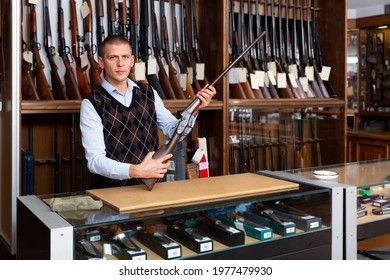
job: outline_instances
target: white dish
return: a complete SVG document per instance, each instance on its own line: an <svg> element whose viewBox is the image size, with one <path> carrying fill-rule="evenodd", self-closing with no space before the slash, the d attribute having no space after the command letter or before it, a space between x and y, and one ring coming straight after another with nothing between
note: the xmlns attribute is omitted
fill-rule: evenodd
<svg viewBox="0 0 390 280"><path fill-rule="evenodd" d="M317 170L312 172L315 178L322 180L332 180L337 178L339 174L336 172L324 170Z"/></svg>

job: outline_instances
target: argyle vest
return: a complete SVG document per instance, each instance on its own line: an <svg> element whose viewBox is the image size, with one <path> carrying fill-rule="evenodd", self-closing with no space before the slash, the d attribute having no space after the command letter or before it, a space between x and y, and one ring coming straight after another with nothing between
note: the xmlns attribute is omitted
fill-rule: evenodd
<svg viewBox="0 0 390 280"><path fill-rule="evenodd" d="M142 83L136 83L140 88L134 87L133 92L133 98L130 107L124 106L114 98L100 85L90 93L86 98L91 102L101 119L103 124L104 140L106 148L106 157L120 162L136 164L140 163L149 152L157 150L159 142L157 120L155 106L154 94L152 89L148 84ZM98 176L98 187L107 187L140 184L139 179L119 180L110 179L102 176Z"/></svg>

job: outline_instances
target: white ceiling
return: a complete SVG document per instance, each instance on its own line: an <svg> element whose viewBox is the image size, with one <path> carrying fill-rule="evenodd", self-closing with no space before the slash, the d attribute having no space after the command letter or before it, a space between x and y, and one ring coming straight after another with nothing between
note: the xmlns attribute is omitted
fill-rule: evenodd
<svg viewBox="0 0 390 280"><path fill-rule="evenodd" d="M386 4L390 4L390 0L347 0L348 6L348 18L358 18L384 14L384 7Z"/></svg>

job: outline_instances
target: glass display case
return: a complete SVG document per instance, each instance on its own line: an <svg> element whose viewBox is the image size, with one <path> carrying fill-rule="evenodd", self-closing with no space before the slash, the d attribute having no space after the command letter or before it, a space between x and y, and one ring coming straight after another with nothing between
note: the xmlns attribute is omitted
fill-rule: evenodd
<svg viewBox="0 0 390 280"><path fill-rule="evenodd" d="M324 186L333 187L338 187L342 186L344 190L344 211L343 215L344 223L344 259L357 259L357 242L364 239L382 235L390 232L390 225L389 221L390 215L390 198L389 194L390 190L390 186L388 181L390 181L390 159L381 159L377 160L364 161L299 169L292 169L281 172L261 172L274 177L289 180L316 182Z"/></svg>
<svg viewBox="0 0 390 280"><path fill-rule="evenodd" d="M342 210L342 191L338 188L323 187L316 184L298 183L272 178L258 174L248 173L174 182L161 183L151 192L146 189L131 187L135 193L143 192L144 196L139 207L132 211L121 210L111 205L110 199L101 199L104 203L100 209L60 211L52 206L60 199L66 205L79 198L91 198L90 193L68 193L44 196L23 196L18 198L18 234L17 259L149 259L153 260L174 259L340 259L342 255L340 240L342 235L342 222L332 215ZM153 207L144 202L147 197L160 197ZM181 192L174 188L185 190Z"/></svg>

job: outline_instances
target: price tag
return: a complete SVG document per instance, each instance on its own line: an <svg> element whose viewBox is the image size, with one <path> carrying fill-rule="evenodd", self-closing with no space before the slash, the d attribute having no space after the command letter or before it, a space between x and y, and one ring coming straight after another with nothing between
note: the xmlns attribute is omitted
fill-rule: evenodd
<svg viewBox="0 0 390 280"><path fill-rule="evenodd" d="M88 5L86 1L84 2L83 2L80 8L81 14L83 19L87 17L90 13L90 10Z"/></svg>
<svg viewBox="0 0 390 280"><path fill-rule="evenodd" d="M157 74L157 60L154 58L148 60L148 64L147 75L153 75Z"/></svg>
<svg viewBox="0 0 390 280"><path fill-rule="evenodd" d="M314 70L313 66L306 66L305 69L305 74L309 81L313 81L314 79Z"/></svg>
<svg viewBox="0 0 390 280"><path fill-rule="evenodd" d="M286 88L287 86L287 77L285 73L277 73L277 87L280 88Z"/></svg>
<svg viewBox="0 0 390 280"><path fill-rule="evenodd" d="M33 64L33 53L31 51L27 50L23 52L23 60L27 62L28 63Z"/></svg>
<svg viewBox="0 0 390 280"><path fill-rule="evenodd" d="M183 73L180 73L179 76L179 82L180 86L183 91L186 91L187 81L187 74Z"/></svg>
<svg viewBox="0 0 390 280"><path fill-rule="evenodd" d="M251 73L250 74L250 78L251 88L257 90L259 89L259 84L257 78L257 76L255 74Z"/></svg>
<svg viewBox="0 0 390 280"><path fill-rule="evenodd" d="M264 83L265 83L264 79L265 79L264 71L257 71L259 70L255 71L255 74L257 78L258 86L260 87L264 87Z"/></svg>
<svg viewBox="0 0 390 280"><path fill-rule="evenodd" d="M229 79L229 84L238 84L239 82L239 76L238 69L236 68L231 68L229 71L228 75Z"/></svg>
<svg viewBox="0 0 390 280"><path fill-rule="evenodd" d="M88 67L89 62L88 59L87 53L85 50L82 55L80 57L81 64L81 68Z"/></svg>
<svg viewBox="0 0 390 280"><path fill-rule="evenodd" d="M241 83L245 83L247 80L247 72L246 68L240 67L239 69L238 67L239 75L239 82Z"/></svg>
<svg viewBox="0 0 390 280"><path fill-rule="evenodd" d="M193 82L193 68L191 67L187 67L187 76L189 80L190 84L194 83Z"/></svg>
<svg viewBox="0 0 390 280"><path fill-rule="evenodd" d="M323 66L321 71L320 76L323 81L328 81L330 76L331 68L332 67L324 66Z"/></svg>
<svg viewBox="0 0 390 280"><path fill-rule="evenodd" d="M146 72L146 66L144 62L136 62L134 66L134 70L135 80L138 81L142 81L146 80L145 74Z"/></svg>
<svg viewBox="0 0 390 280"><path fill-rule="evenodd" d="M29 4L38 5L39 4L39 0L29 0L28 2Z"/></svg>
<svg viewBox="0 0 390 280"><path fill-rule="evenodd" d="M196 76L197 80L204 80L205 74L204 76L205 70L205 64L203 63L197 63L196 66Z"/></svg>
<svg viewBox="0 0 390 280"><path fill-rule="evenodd" d="M296 64L292 64L288 66L288 72L293 74L296 80L297 78L298 80L298 69Z"/></svg>
<svg viewBox="0 0 390 280"><path fill-rule="evenodd" d="M267 87L269 87L269 83L270 83L268 75L268 72L267 75L264 71L264 85Z"/></svg>
<svg viewBox="0 0 390 280"><path fill-rule="evenodd" d="M268 61L267 66L268 71L271 71L274 77L278 76L277 75L277 71L276 62L272 61L273 62L269 62Z"/></svg>
<svg viewBox="0 0 390 280"><path fill-rule="evenodd" d="M169 65L164 65L164 69L168 77L169 77Z"/></svg>

